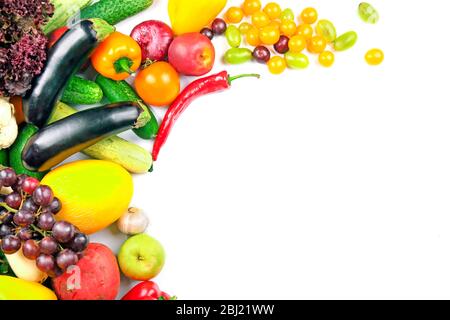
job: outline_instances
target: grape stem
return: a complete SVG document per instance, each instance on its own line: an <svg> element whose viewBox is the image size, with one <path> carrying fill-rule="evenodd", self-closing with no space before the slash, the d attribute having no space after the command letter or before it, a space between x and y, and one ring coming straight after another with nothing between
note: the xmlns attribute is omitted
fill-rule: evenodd
<svg viewBox="0 0 450 320"><path fill-rule="evenodd" d="M16 213L19 211L10 207L4 202L0 202L0 207L2 207L6 209L10 212Z"/></svg>
<svg viewBox="0 0 450 320"><path fill-rule="evenodd" d="M34 225L32 223L31 227L33 230L37 232L44 237L48 236L46 234L46 233L41 230Z"/></svg>

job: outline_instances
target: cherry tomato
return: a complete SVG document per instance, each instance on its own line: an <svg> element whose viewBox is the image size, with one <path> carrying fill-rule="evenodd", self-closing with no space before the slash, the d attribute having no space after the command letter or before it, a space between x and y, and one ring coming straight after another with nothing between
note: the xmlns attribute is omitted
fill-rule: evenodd
<svg viewBox="0 0 450 320"><path fill-rule="evenodd" d="M297 30L296 34L304 37L308 40L309 39L313 36L314 32L313 28L311 25L307 24L301 24L297 29Z"/></svg>
<svg viewBox="0 0 450 320"><path fill-rule="evenodd" d="M280 30L281 24L282 23L278 20L274 20L270 22L268 26L271 26L277 28L279 30Z"/></svg>
<svg viewBox="0 0 450 320"><path fill-rule="evenodd" d="M301 21L307 24L313 24L317 21L318 17L318 14L315 8L310 7L303 10L300 16Z"/></svg>
<svg viewBox="0 0 450 320"><path fill-rule="evenodd" d="M278 18L281 16L282 10L279 4L278 4L274 2L270 2L265 6L263 10L269 17L269 18L273 20Z"/></svg>
<svg viewBox="0 0 450 320"><path fill-rule="evenodd" d="M273 74L280 74L284 72L287 67L286 60L279 56L274 56L269 60L267 64L270 72Z"/></svg>
<svg viewBox="0 0 450 320"><path fill-rule="evenodd" d="M312 53L321 53L325 50L327 43L325 39L321 36L315 36L308 40L307 47L309 52Z"/></svg>
<svg viewBox="0 0 450 320"><path fill-rule="evenodd" d="M242 7L243 11L247 16L251 15L260 10L262 5L261 4L260 0L245 0Z"/></svg>
<svg viewBox="0 0 450 320"><path fill-rule="evenodd" d="M297 30L297 26L295 22L292 20L288 20L286 19L282 21L280 26L280 30L282 34L287 36L289 37L295 34Z"/></svg>
<svg viewBox="0 0 450 320"><path fill-rule="evenodd" d="M242 35L246 35L248 31L252 28L252 25L246 22L242 22L244 23L241 23L239 27L239 31L240 31Z"/></svg>
<svg viewBox="0 0 450 320"><path fill-rule="evenodd" d="M267 14L262 11L256 11L252 16L252 23L255 27L260 28L261 28L270 24L270 19Z"/></svg>
<svg viewBox="0 0 450 320"><path fill-rule="evenodd" d="M297 53L301 52L305 49L307 45L307 41L306 40L303 36L297 35L295 36L293 36L289 41L289 50L292 52Z"/></svg>
<svg viewBox="0 0 450 320"><path fill-rule="evenodd" d="M259 30L254 26L252 26L246 35L246 40L248 44L254 47L260 45Z"/></svg>
<svg viewBox="0 0 450 320"><path fill-rule="evenodd" d="M334 54L332 52L328 51L323 51L319 56L319 62L322 66L326 67L330 67L334 64L335 58Z"/></svg>
<svg viewBox="0 0 450 320"><path fill-rule="evenodd" d="M166 106L171 104L177 97L180 91L180 81L179 76L175 69L167 62L156 62L138 73L135 80L135 84L136 90L140 97L148 104L156 106Z"/></svg>
<svg viewBox="0 0 450 320"><path fill-rule="evenodd" d="M373 66L381 64L384 60L384 54L382 50L378 49L372 49L368 51L365 56L366 61L368 64Z"/></svg>
<svg viewBox="0 0 450 320"><path fill-rule="evenodd" d="M261 28L259 32L259 37L261 42L266 45L272 45L278 42L278 41L280 37L280 31L275 27L271 26L267 26L262 28Z"/></svg>
<svg viewBox="0 0 450 320"><path fill-rule="evenodd" d="M225 14L225 20L229 23L235 23L233 24L239 23L241 22L244 16L244 13L242 9L238 7L230 7Z"/></svg>

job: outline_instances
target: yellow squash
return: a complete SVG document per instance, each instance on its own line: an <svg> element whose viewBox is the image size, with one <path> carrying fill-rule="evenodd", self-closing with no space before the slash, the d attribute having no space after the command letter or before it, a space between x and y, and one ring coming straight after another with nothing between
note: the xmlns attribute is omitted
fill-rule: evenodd
<svg viewBox="0 0 450 320"><path fill-rule="evenodd" d="M54 292L40 284L33 282L31 282L20 279L7 276L0 276L0 300L58 300Z"/></svg>
<svg viewBox="0 0 450 320"><path fill-rule="evenodd" d="M68 221L79 228L82 233L91 234L106 228L120 218L128 209L133 193L133 183L131 175L121 166L111 162L99 160L83 160L70 163L57 168L46 175L42 181L42 184L50 186L55 194L60 200L62 204L62 211L56 215L57 219Z"/></svg>
<svg viewBox="0 0 450 320"><path fill-rule="evenodd" d="M199 32L204 27L209 26L212 21L216 18L226 5L227 1L223 0L169 0L168 9L173 31L177 35L192 32Z"/></svg>

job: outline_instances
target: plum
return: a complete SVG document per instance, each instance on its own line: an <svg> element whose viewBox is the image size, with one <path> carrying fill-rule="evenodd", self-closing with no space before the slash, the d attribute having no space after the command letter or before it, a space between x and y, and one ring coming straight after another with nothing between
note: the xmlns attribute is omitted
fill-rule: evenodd
<svg viewBox="0 0 450 320"><path fill-rule="evenodd" d="M134 28L131 33L131 37L139 44L142 50L142 61L144 62L149 60L154 61L163 61L167 56L170 45L174 39L174 35L172 29L168 25L163 22L155 20L149 20L141 23Z"/></svg>

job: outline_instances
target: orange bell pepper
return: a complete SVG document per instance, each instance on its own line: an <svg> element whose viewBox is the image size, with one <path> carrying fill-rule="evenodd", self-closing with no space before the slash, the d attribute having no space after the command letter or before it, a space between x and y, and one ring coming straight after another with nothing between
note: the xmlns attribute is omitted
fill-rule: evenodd
<svg viewBox="0 0 450 320"><path fill-rule="evenodd" d="M142 56L141 49L138 43L133 39L131 37L118 32L114 32L99 45L91 56L91 62L95 70L103 76L118 81L125 80L140 67L142 60Z"/></svg>

